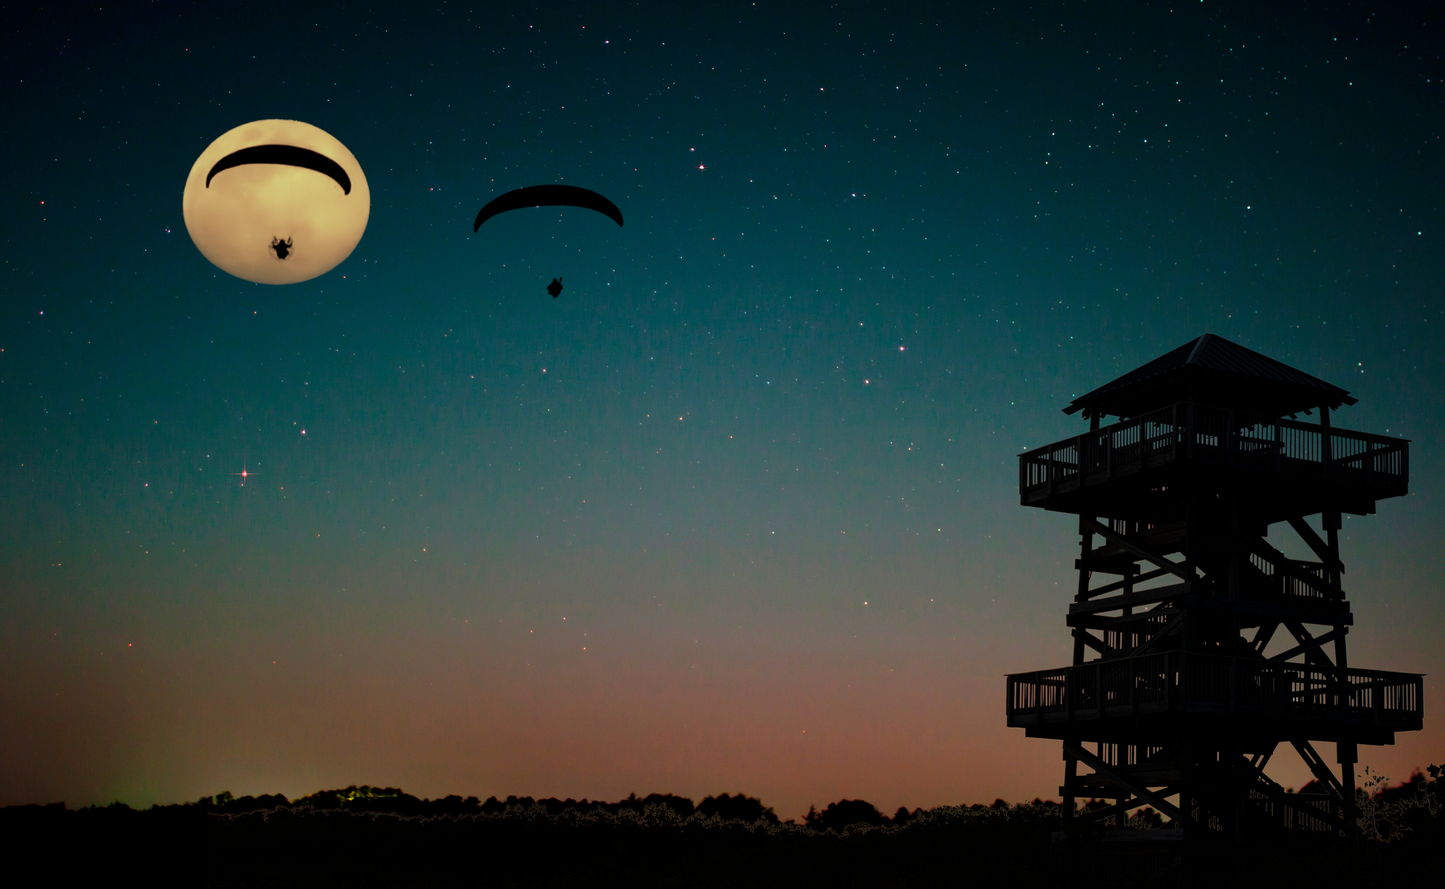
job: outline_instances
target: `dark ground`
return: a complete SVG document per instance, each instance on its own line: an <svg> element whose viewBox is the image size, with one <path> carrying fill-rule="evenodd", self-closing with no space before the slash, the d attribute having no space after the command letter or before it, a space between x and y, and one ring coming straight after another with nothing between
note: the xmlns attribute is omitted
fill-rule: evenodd
<svg viewBox="0 0 1445 889"><path fill-rule="evenodd" d="M808 824L781 823L757 801L744 797L692 801L663 795L612 803L565 800L420 800L397 791L368 788L328 791L289 803L282 796L234 799L228 794L194 803L137 811L123 805L70 810L58 805L0 809L0 830L15 861L32 874L38 861L53 880L63 883L127 881L221 887L292 886L674 887L1003 885L1029 887L1120 885L1110 874L1137 886L1200 887L1374 887L1439 884L1445 827L1440 781L1418 781L1376 796L1369 839L1310 838L1315 842L1199 847L1177 863L1172 853L1128 862L1100 856L1098 843L1057 844L1050 837L1059 824L1056 803L938 808L886 817L862 801L843 801L811 815Z"/></svg>

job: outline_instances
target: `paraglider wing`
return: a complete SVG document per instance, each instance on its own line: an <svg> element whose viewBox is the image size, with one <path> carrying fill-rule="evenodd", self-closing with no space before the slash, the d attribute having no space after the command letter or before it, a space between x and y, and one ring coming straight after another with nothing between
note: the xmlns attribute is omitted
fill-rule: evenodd
<svg viewBox="0 0 1445 889"><path fill-rule="evenodd" d="M617 206L609 200L596 192L578 187L565 185L540 185L516 189L492 200L481 209L474 222L474 233L491 217L504 212L527 207L550 206L574 206L597 211L614 220L619 226L623 226L623 217Z"/></svg>
<svg viewBox="0 0 1445 889"><path fill-rule="evenodd" d="M269 144L252 146L235 151L219 160L207 174L206 188L218 173L231 168L247 164L278 164L312 169L325 175L336 181L348 196L351 190L351 180L340 164L324 155L309 149L289 145Z"/></svg>

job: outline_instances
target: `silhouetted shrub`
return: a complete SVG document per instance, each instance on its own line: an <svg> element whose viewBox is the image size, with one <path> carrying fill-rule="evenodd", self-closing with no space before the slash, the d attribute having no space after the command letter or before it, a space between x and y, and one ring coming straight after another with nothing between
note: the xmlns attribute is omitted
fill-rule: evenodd
<svg viewBox="0 0 1445 889"><path fill-rule="evenodd" d="M1430 765L1429 770L1433 780L1427 781L1420 771L1416 770L1407 781L1393 787L1388 785L1388 779L1366 768L1364 784L1355 792L1358 809L1358 824L1364 840L1378 844L1397 842L1420 829L1428 835L1439 836L1441 832L1440 822L1445 819L1445 766Z"/></svg>
<svg viewBox="0 0 1445 889"><path fill-rule="evenodd" d="M779 824L779 819L771 808L764 806L760 800L741 794L731 796L726 793L716 796L707 796L697 807L696 812L705 817L716 817L726 820L734 820L750 823L764 821L769 824Z"/></svg>
<svg viewBox="0 0 1445 889"><path fill-rule="evenodd" d="M876 809L872 804L862 800L842 800L835 803L831 803L820 813L812 807L805 816L804 823L813 830L822 831L830 829L841 832L848 827L859 824L865 824L871 827L876 827L887 823L889 819Z"/></svg>

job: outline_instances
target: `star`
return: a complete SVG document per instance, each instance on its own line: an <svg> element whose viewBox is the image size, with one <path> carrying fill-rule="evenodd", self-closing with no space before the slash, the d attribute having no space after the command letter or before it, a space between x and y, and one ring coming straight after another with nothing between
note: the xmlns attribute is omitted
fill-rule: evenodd
<svg viewBox="0 0 1445 889"><path fill-rule="evenodd" d="M245 484L246 478L257 473L250 473L247 469L243 461L243 468L241 472L233 473L233 475L237 476L241 479L240 486L244 488Z"/></svg>

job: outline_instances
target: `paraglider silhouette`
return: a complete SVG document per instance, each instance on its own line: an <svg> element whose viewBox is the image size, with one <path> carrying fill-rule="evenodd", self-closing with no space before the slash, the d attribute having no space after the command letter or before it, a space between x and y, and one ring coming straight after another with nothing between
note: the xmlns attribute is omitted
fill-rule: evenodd
<svg viewBox="0 0 1445 889"><path fill-rule="evenodd" d="M563 289L560 277L553 279L546 289L549 294L554 298L558 297Z"/></svg>
<svg viewBox="0 0 1445 889"><path fill-rule="evenodd" d="M228 154L216 163L207 175L205 184L208 189L213 178L222 171L247 164L271 164L293 166L314 170L332 178L342 189L344 194L349 195L351 191L351 180L341 165L332 159L312 150L290 145L268 144L247 147Z"/></svg>
<svg viewBox="0 0 1445 889"><path fill-rule="evenodd" d="M497 197L485 205L478 214L474 223L474 232L478 231L482 224L493 216L511 210L529 207L552 206L573 206L596 211L614 220L619 226L623 226L623 217L616 205L605 197L591 190L565 185L540 185L516 189Z"/></svg>

